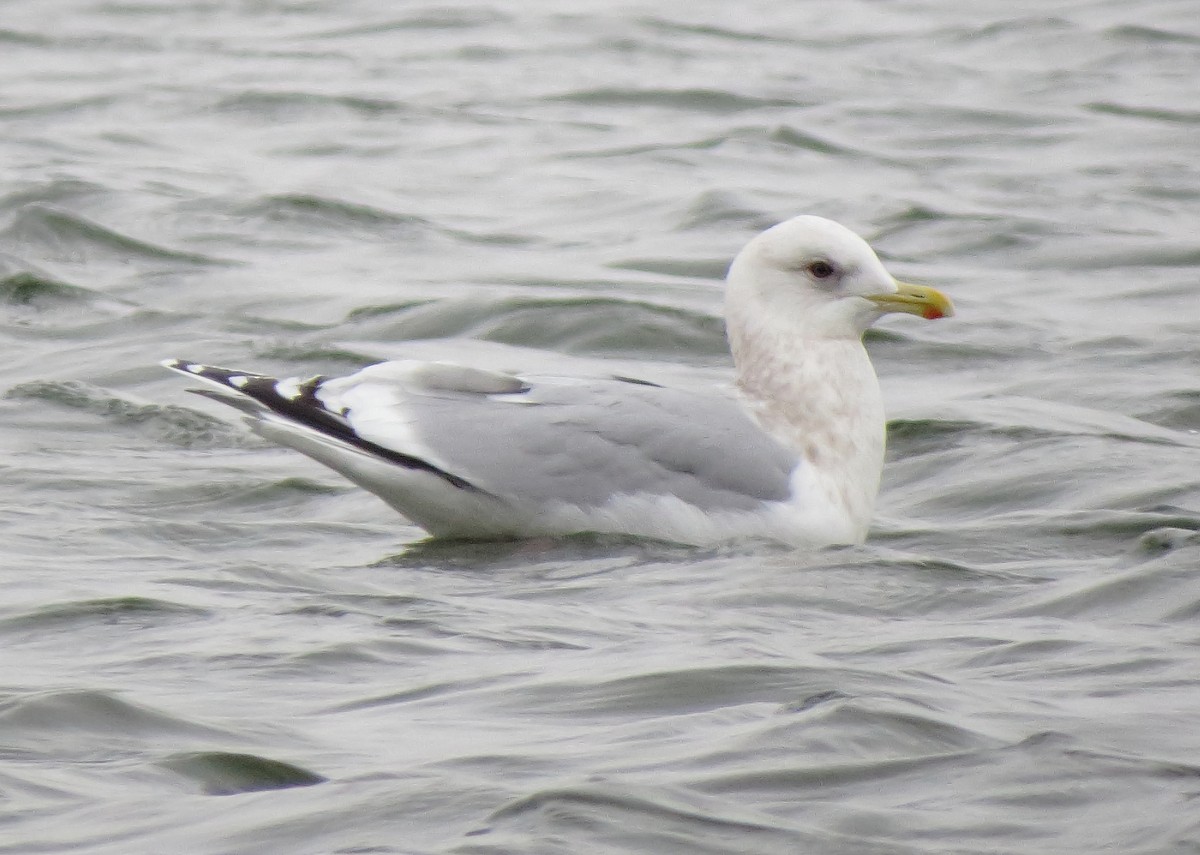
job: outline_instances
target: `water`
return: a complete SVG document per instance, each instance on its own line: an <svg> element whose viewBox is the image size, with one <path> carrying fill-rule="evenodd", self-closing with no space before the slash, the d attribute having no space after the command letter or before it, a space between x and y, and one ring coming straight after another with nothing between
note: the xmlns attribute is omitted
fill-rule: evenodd
<svg viewBox="0 0 1200 855"><path fill-rule="evenodd" d="M0 851L271 853L1182 853L1200 850L1200 388L1197 205L1200 200L1200 34L1192 2L951 3L662 3L106 2L7 3L0 29L0 284L3 588L0 633ZM876 528L867 546L802 554L747 543L714 550L602 541L474 546L429 544L380 503L294 453L266 445L187 394L156 363L168 355L285 373L338 372L404 352L517 368L603 358L625 373L696 383L727 379L718 281L731 254L758 229L805 210L839 219L868 236L898 275L935 284L955 297L960 317L936 324L890 319L869 340L892 416L889 460Z"/></svg>

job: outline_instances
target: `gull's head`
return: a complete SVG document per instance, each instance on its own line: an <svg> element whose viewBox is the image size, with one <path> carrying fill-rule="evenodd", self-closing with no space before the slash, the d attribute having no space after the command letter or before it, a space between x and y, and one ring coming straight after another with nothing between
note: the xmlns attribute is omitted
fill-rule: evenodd
<svg viewBox="0 0 1200 855"><path fill-rule="evenodd" d="M798 216L772 227L751 240L734 259L727 278L727 313L732 335L739 324L782 325L801 338L857 338L884 314L898 312L934 319L953 315L951 300L932 288L899 282L890 275L866 241L840 224L817 216Z"/></svg>

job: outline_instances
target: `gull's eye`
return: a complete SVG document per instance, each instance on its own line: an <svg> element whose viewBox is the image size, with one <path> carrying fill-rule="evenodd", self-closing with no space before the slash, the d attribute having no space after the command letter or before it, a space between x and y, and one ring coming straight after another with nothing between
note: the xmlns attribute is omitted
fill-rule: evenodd
<svg viewBox="0 0 1200 855"><path fill-rule="evenodd" d="M835 275L837 269L829 262L821 258L810 263L805 270L817 280L825 280Z"/></svg>

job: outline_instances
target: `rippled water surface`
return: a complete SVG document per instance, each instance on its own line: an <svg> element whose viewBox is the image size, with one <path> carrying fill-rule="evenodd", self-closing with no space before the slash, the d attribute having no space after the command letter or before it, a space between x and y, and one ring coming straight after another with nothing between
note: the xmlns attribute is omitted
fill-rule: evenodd
<svg viewBox="0 0 1200 855"><path fill-rule="evenodd" d="M310 0L245 2L48 0L6 4L0 24L0 476L0 851L114 853L1190 853L1200 850L1200 117L1200 18L1187 0L1028 2L452 3ZM897 274L953 294L960 316L937 324L891 319L868 337L891 413L889 458L875 531L865 547L799 553L751 543L710 550L594 539L507 545L432 544L376 500L302 457L254 438L156 365L170 355L289 374L337 373L404 352L510 368L592 366L697 384L727 380L719 281L734 251L757 230L800 211L832 216L865 234Z"/></svg>

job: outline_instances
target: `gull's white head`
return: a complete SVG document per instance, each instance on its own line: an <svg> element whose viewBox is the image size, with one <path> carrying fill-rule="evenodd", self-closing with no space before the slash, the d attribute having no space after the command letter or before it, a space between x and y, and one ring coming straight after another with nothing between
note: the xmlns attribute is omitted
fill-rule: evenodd
<svg viewBox="0 0 1200 855"><path fill-rule="evenodd" d="M950 300L932 288L895 281L867 243L855 233L831 220L808 215L795 217L770 228L750 241L732 262L727 279L727 314L732 338L738 325L757 320L759 325L785 328L797 338L857 338L883 314L900 311L932 319L954 314Z"/></svg>

